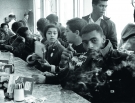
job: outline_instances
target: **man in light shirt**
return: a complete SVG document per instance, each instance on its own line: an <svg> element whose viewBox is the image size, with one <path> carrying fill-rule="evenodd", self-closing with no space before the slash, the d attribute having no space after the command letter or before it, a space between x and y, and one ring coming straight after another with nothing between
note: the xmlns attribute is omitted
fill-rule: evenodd
<svg viewBox="0 0 135 103"><path fill-rule="evenodd" d="M12 30L12 25L15 21L16 23L15 16L14 14L11 14L7 17L9 17L9 23L8 23L10 31L15 35L16 35Z"/></svg>
<svg viewBox="0 0 135 103"><path fill-rule="evenodd" d="M110 40L112 44L114 49L117 49L117 35L115 26L114 22L111 21L110 18L109 18L105 16L104 15L105 12L107 7L107 1L109 0L92 0L92 5L93 9L92 13L86 16L83 17L81 17L89 23L95 23L99 25L100 25L103 30L104 34L104 35L107 37L105 38Z"/></svg>

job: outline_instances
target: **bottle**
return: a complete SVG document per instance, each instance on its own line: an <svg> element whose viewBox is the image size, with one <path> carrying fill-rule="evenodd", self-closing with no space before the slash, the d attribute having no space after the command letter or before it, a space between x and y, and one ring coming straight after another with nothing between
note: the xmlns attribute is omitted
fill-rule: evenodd
<svg viewBox="0 0 135 103"><path fill-rule="evenodd" d="M11 73L14 73L14 58L13 53L10 53L10 55L8 63L9 65L13 65L11 67L11 70L12 68Z"/></svg>

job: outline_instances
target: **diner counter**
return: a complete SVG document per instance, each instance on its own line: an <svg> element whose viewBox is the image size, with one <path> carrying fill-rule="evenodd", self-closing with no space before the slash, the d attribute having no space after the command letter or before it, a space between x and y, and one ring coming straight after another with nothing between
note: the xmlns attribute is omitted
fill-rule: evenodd
<svg viewBox="0 0 135 103"><path fill-rule="evenodd" d="M85 99L72 91L61 89L63 88L59 85L39 84L34 84L34 86L32 96L37 97L35 98L40 98L45 97L46 99L44 103L91 103ZM29 67L26 62L21 59L17 57L14 57L15 72L15 76L16 75L22 76L29 77L34 73L42 73L36 69L32 67ZM1 52L0 56L0 60L1 58L5 59L8 59L9 57L9 52ZM9 102L3 102L6 103L17 103L12 101L11 101ZM3 103L1 99L0 98L0 103ZM18 103L22 103L24 102L20 102Z"/></svg>

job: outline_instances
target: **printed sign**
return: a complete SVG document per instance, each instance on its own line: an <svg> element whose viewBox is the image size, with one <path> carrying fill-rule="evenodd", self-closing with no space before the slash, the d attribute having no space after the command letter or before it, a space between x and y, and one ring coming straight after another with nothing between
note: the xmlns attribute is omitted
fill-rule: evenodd
<svg viewBox="0 0 135 103"><path fill-rule="evenodd" d="M33 88L33 84L34 82L33 78L24 77L20 77L16 80L15 81L16 85L18 83L23 83L24 85L24 94L25 96L30 95L32 95Z"/></svg>

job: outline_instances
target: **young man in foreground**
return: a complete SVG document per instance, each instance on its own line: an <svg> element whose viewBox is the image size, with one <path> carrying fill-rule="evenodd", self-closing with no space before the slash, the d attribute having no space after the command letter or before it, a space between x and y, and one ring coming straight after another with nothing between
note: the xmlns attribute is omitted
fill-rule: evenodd
<svg viewBox="0 0 135 103"><path fill-rule="evenodd" d="M63 53L61 57L61 61L64 61L63 67L64 67L62 71L57 74L56 76L52 77L34 74L33 77L35 79L36 83L47 83L56 84L60 83L61 84L63 88L72 90L89 100L93 103L103 103L124 102L134 102L135 90L134 88L135 84L135 77L134 79L135 67L134 63L135 61L135 57L134 55L130 55L113 49L112 45L108 39L107 41L100 26L96 24L89 24L83 28L81 34L83 45L87 53L83 55L88 59L83 60L83 64L79 67L75 65L75 67L71 69L71 65L67 65L71 59L74 55L72 51L68 49L66 49Z"/></svg>

